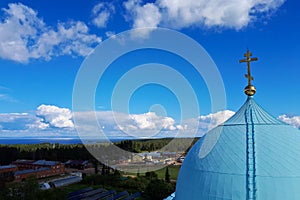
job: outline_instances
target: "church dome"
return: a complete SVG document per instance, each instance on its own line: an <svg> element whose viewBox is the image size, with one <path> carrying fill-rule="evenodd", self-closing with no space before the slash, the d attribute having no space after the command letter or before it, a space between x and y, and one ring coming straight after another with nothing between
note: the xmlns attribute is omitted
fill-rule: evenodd
<svg viewBox="0 0 300 200"><path fill-rule="evenodd" d="M248 97L246 101L239 111L228 120L210 131L193 146L186 157L179 173L175 196L176 200L266 200L300 200L300 131L287 124L280 121L270 115L255 102L253 95L257 92L251 81L255 79L251 76L250 69L250 62L259 60L256 58L252 58L252 53L248 50L244 55L245 59L240 60L240 63L247 63L247 73L245 76L248 80L248 84L245 88L244 92Z"/></svg>
<svg viewBox="0 0 300 200"><path fill-rule="evenodd" d="M249 96L244 104L237 113L228 120L210 131L193 146L186 157L179 174L176 189L176 200L208 200L212 199L216 200L227 199L240 200L244 199L263 200L269 199L276 200L300 200L300 131L280 121L273 117L265 111L257 104L252 96Z"/></svg>

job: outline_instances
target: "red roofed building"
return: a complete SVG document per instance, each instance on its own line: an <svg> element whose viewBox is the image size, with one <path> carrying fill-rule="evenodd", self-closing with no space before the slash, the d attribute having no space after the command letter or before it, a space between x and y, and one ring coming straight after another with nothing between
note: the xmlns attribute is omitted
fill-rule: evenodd
<svg viewBox="0 0 300 200"><path fill-rule="evenodd" d="M17 160L15 161L14 161L12 166L15 166L16 170L14 171L15 181L21 181L33 175L37 178L42 178L57 175L64 174L65 170L65 166L63 163L56 161L52 161L40 160L36 161L32 160Z"/></svg>

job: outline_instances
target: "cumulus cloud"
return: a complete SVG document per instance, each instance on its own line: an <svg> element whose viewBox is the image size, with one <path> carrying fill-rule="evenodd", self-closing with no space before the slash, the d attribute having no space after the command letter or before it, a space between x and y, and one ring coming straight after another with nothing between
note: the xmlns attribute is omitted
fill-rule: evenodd
<svg viewBox="0 0 300 200"><path fill-rule="evenodd" d="M44 120L40 118L36 118L31 122L33 123L26 124L26 127L30 130L34 129L35 130L42 130L46 129L50 127L48 123L44 123Z"/></svg>
<svg viewBox="0 0 300 200"><path fill-rule="evenodd" d="M58 23L56 27L47 26L43 20L39 17L37 12L31 8L20 3L10 3L7 8L2 9L4 14L0 22L0 58L7 59L23 63L27 63L29 59L40 59L50 60L53 56L66 55L73 55L84 56L91 52L92 48L100 42L101 38L89 33L89 30L85 23L78 21L71 21L67 23Z"/></svg>
<svg viewBox="0 0 300 200"><path fill-rule="evenodd" d="M213 128L214 128L220 124L221 124L227 120L228 119L235 114L235 112L228 110L224 110L226 111L220 111L216 113L209 114L204 116L201 116L198 118L200 123L200 127L203 129L210 130Z"/></svg>
<svg viewBox="0 0 300 200"><path fill-rule="evenodd" d="M13 122L19 119L24 118L28 118L29 114L27 113L3 113L1 114L0 115L0 122L2 123L6 123Z"/></svg>
<svg viewBox="0 0 300 200"><path fill-rule="evenodd" d="M43 138L60 137L75 137L78 135L73 128L65 128L61 127L61 123L59 123L54 120L53 124L57 123L58 127L54 126L48 122L43 118L30 113L2 113L0 116L0 137L39 137ZM45 109L43 114L47 115ZM50 109L50 113L54 111Z"/></svg>
<svg viewBox="0 0 300 200"><path fill-rule="evenodd" d="M99 133L102 130L106 137L125 137L129 136L142 137L182 137L195 136L195 135L188 135L187 133L197 133L196 136L203 136L207 131L223 122L235 113L231 111L223 111L191 119L186 120L181 123L176 122L173 118L164 116L158 116L155 112L150 112L142 114L129 114L110 111L102 111L76 112L72 113L70 109L57 107L52 105L40 105L36 110L36 115L28 113L6 113L0 114L0 137L5 135L24 134L18 136L32 136L31 133L42 137L46 137L51 135L62 136L76 136L75 127L81 137L100 137ZM73 122L73 115L75 116L76 122L76 128ZM183 135L177 133L186 133ZM95 122L91 121L95 118Z"/></svg>
<svg viewBox="0 0 300 200"><path fill-rule="evenodd" d="M196 118L194 118L188 119L183 122L183 128L186 129L190 130L190 132L195 132L197 133L196 136L200 137L207 133L210 130L221 124L235 114L235 112L228 110L223 110L225 111L221 111L214 113L213 113L206 115L202 115Z"/></svg>
<svg viewBox="0 0 300 200"><path fill-rule="evenodd" d="M51 130L55 131L58 129L65 131L66 129L72 130L74 126L72 120L72 114L70 110L66 108L60 108L56 106L48 105L40 105L36 111L36 115L28 113L6 113L0 114L0 125L2 128L2 130L16 131L29 131L33 132L40 131L51 131Z"/></svg>
<svg viewBox="0 0 300 200"><path fill-rule="evenodd" d="M279 8L286 0L206 0L200 0L196 1L192 0L187 0L183 1L179 0L157 0L152 3L148 3L142 4L141 0L129 0L123 4L127 11L126 19L132 21L132 25L134 28L149 27L155 27L160 26L178 29L193 27L220 28L227 28L239 30L247 26L251 23L265 16Z"/></svg>
<svg viewBox="0 0 300 200"><path fill-rule="evenodd" d="M127 11L127 15L126 17L127 21L133 22L132 23L132 27L138 29L133 32L133 36L139 38L143 38L148 37L148 36L152 29L156 28L159 24L161 21L161 14L158 7L153 3L147 3L143 5L140 4L143 3L139 0L130 0L126 2L125 1L124 5Z"/></svg>
<svg viewBox="0 0 300 200"><path fill-rule="evenodd" d="M282 115L277 118L284 122L291 125L296 128L300 129L300 116L294 116Z"/></svg>
<svg viewBox="0 0 300 200"><path fill-rule="evenodd" d="M180 123L171 117L164 116L160 116L153 112L138 114L129 114L110 111L103 111L73 112L67 108L62 108L51 105L40 105L36 110L36 114L26 113L4 113L0 114L0 137L30 137L34 136L47 137L78 137L76 130L79 131L79 135L86 138L93 137L100 138L99 133L102 131L106 137L110 138L115 137L126 137L130 136L141 137L192 137L196 136L200 137L213 128L221 124L234 115L234 111L226 110L206 115L202 115L198 117L184 120ZM296 116L280 115L279 119L297 128L300 128L300 116ZM72 123L75 115L76 124ZM96 117L96 122L91 121Z"/></svg>
<svg viewBox="0 0 300 200"><path fill-rule="evenodd" d="M72 114L70 110L71 109L64 108L60 108L56 106L50 105L41 105L37 108L36 115L39 117L44 119L43 122L50 125L51 126L57 128L73 128L74 126L73 122L72 121Z"/></svg>
<svg viewBox="0 0 300 200"><path fill-rule="evenodd" d="M100 132L99 127L100 127L105 135L109 137L114 136L121 136L150 137L155 136L159 133L163 134L172 130L176 135L175 131L180 130L181 126L175 122L173 118L169 117L157 116L154 112L150 112L142 114L129 114L110 111L98 111L96 112L82 112L74 113L76 121L76 129L84 136L96 136ZM90 120L96 117L98 123L94 123Z"/></svg>
<svg viewBox="0 0 300 200"><path fill-rule="evenodd" d="M109 3L105 3L101 2L103 3L99 3L93 7L92 13L94 18L93 20L93 24L99 28L105 28L111 16L115 11L113 4Z"/></svg>
<svg viewBox="0 0 300 200"><path fill-rule="evenodd" d="M141 29L135 31L134 36L143 38L148 36L150 30L152 29L142 29L145 28L156 28L160 22L161 20L161 14L158 7L153 3L147 3L143 5L141 5L141 1L139 0L130 0L124 3L124 5L128 13L127 20L133 22L133 28L139 28Z"/></svg>
<svg viewBox="0 0 300 200"><path fill-rule="evenodd" d="M45 129L49 126L46 124L45 124L38 118L33 115L31 115L27 113L2 113L4 114L0 114L0 124L2 128L2 131L6 130L7 131L13 131L30 130L41 129Z"/></svg>
<svg viewBox="0 0 300 200"><path fill-rule="evenodd" d="M97 136L98 133L103 133L107 136L116 136L153 137L189 137L198 136L202 136L209 130L224 122L234 114L234 112L227 110L215 113L184 120L181 124L171 117L164 116L160 116L153 112L150 112L142 114L127 114L110 111L82 112L74 113L76 121L77 129L83 137L88 137ZM90 120L96 117L99 122L94 123Z"/></svg>
<svg viewBox="0 0 300 200"><path fill-rule="evenodd" d="M37 41L38 46L31 53L38 58L44 58L49 61L53 56L66 55L74 55L85 56L89 54L93 49L92 47L97 44L102 40L95 35L88 34L89 29L85 23L79 21L75 22L76 21L71 21L67 23L58 23L56 30L48 30L41 34Z"/></svg>
<svg viewBox="0 0 300 200"><path fill-rule="evenodd" d="M153 112L149 112L144 114L140 114L128 115L128 116L127 120L122 122L122 124L119 124L120 129L123 130L135 130L133 131L140 130L176 130L175 123L176 123L174 119L170 117L166 117L158 116Z"/></svg>

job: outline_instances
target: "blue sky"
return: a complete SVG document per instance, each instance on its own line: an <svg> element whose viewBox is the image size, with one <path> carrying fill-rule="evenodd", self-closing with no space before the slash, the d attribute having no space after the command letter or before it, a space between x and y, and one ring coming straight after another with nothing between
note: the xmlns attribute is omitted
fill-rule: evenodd
<svg viewBox="0 0 300 200"><path fill-rule="evenodd" d="M242 105L246 98L243 92L246 82L244 75L247 67L239 62L248 47L259 59L252 67L252 74L255 78L253 84L257 87L256 101L273 115L295 126L300 128L300 92L298 78L300 71L299 65L300 61L300 27L299 2L295 0L252 0L177 1L166 0L142 1L133 0L123 1L68 1L16 1L1 0L0 9L0 137L25 137L29 136L44 137L76 137L72 115L72 99L73 85L78 71L85 57L100 43L113 35L133 28L154 27L170 28L187 35L202 45L217 65L223 80L226 92L227 107L223 110L212 111L209 93L201 76L197 75L188 62L169 53L156 50L146 50L133 52L116 60L108 70L97 90L95 107L99 119L111 135L120 135L125 129L130 132L132 127L141 132L152 128L162 130L166 135L182 129L194 120L199 120L202 135L209 127L209 123L215 125L222 121L219 116L221 111L223 117L227 118ZM147 85L138 89L131 97L129 105L130 116L114 109L118 116L122 116L122 124L116 125L111 118L111 97L114 86L123 74L134 67L145 63L159 63L167 65L177 70L189 80L199 100L200 116L196 119L185 119L184 123L180 125L180 104L173 93L166 88L156 85ZM151 105L163 105L164 111L158 109L156 114L151 113ZM89 110L81 115L89 118Z"/></svg>

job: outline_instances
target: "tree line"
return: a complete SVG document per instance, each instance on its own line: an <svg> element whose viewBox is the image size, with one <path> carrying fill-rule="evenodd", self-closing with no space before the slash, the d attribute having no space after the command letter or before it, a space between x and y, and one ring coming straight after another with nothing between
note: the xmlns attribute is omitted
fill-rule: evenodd
<svg viewBox="0 0 300 200"><path fill-rule="evenodd" d="M115 144L119 147L125 150L130 151L135 153L156 151L160 151L187 152L191 147L200 138L163 138L161 139L152 139L132 140L127 140L116 143Z"/></svg>
<svg viewBox="0 0 300 200"><path fill-rule="evenodd" d="M50 160L54 160L64 162L68 160L93 160L93 157L83 144L60 144L43 143L39 144L22 144L4 145L0 145L0 165L6 165L18 159L24 159L37 160L41 159ZM133 140L127 140L119 142L113 143L118 147L127 151L138 153L143 152L160 151L158 150L166 151L187 152L192 145L198 140L197 138L192 140L184 138L178 139L165 138L163 139ZM106 144L101 143L97 144L89 144L89 150L94 150L98 152L103 152L103 154L108 151L113 144Z"/></svg>

